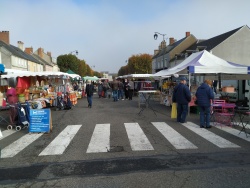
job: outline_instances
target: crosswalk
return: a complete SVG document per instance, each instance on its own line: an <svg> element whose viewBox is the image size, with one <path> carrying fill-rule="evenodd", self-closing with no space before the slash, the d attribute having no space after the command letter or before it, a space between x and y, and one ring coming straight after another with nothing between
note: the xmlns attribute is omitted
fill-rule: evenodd
<svg viewBox="0 0 250 188"><path fill-rule="evenodd" d="M67 125L47 146L43 146L43 150L38 155L38 157L47 156L51 156L62 155L82 127L82 125ZM151 122L150 126L152 125L160 135L161 134L175 149L180 150L191 149L195 150L199 149L199 147L186 138L186 137L174 129L174 127L165 122ZM88 146L86 150L86 154L93 153L102 153L110 151L111 128L111 124L108 123L104 124L96 124L93 132L89 141ZM126 131L125 133L132 151L146 151L155 150L154 145L150 141L147 136L148 132L146 134L142 127L137 123L122 123ZM242 147L216 134L212 131L207 129L201 129L197 124L190 122L179 124L184 127L197 137L201 137L209 142L215 146L219 148L239 148ZM11 158L15 156L19 153L24 151L31 144L44 135L43 133L33 133L29 134L29 133L23 136L7 146L1 150L1 158ZM239 130L231 127L225 126L212 126L223 131L240 139L250 142L250 137L246 137L245 133L239 134ZM13 130L6 130L1 132L3 136L0 139L0 141L8 137L10 137L17 132Z"/></svg>

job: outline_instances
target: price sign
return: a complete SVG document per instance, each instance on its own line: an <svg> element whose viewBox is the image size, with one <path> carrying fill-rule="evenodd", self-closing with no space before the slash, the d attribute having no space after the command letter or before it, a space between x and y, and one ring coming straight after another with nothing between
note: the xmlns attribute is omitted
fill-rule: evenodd
<svg viewBox="0 0 250 188"><path fill-rule="evenodd" d="M30 119L29 132L50 132L51 129L52 131L52 122L51 113L50 109L30 109Z"/></svg>

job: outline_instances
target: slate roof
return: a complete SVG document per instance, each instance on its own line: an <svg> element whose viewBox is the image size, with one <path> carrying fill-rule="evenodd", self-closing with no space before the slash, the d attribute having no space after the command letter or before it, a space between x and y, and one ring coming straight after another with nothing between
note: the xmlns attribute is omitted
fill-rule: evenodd
<svg viewBox="0 0 250 188"><path fill-rule="evenodd" d="M10 52L15 56L19 57L20 58L28 60L36 63L41 64L40 62L35 59L35 58L21 50L21 49L12 45L9 45L4 42L0 40L0 46L3 47Z"/></svg>
<svg viewBox="0 0 250 188"><path fill-rule="evenodd" d="M222 42L224 41L239 30L243 27L243 26L238 28L225 33L214 37L207 40L202 41L193 45L186 49L186 51L196 51L197 48L201 48L201 50L206 49L208 51L209 51L218 45Z"/></svg>
<svg viewBox="0 0 250 188"><path fill-rule="evenodd" d="M164 55L162 54L167 54L168 53L172 50L187 38L188 37L185 37L175 42L171 45L169 45L167 46L167 50L166 51L160 50L160 52L153 56L152 59L162 56Z"/></svg>
<svg viewBox="0 0 250 188"><path fill-rule="evenodd" d="M32 54L32 55L36 60L40 62L40 64L46 65L53 66L52 64L46 61L38 55L36 54Z"/></svg>

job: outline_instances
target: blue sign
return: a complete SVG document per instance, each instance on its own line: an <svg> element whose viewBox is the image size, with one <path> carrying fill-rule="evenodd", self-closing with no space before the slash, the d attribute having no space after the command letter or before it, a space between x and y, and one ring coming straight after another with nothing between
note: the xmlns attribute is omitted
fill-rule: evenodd
<svg viewBox="0 0 250 188"><path fill-rule="evenodd" d="M51 118L51 113L50 109L30 109L30 119L29 132L50 132L50 128L52 127Z"/></svg>

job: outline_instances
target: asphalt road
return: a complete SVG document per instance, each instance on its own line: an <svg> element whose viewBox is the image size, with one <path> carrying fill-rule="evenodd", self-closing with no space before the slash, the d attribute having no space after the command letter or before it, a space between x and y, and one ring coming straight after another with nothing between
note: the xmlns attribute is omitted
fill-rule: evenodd
<svg viewBox="0 0 250 188"><path fill-rule="evenodd" d="M193 123L196 129L190 129L191 124L185 126L178 123L173 119L170 118L171 111L170 107L165 106L154 100L151 104L156 113L149 109L145 109L139 116L138 98L134 97L132 101L126 100L115 102L110 99L105 99L94 96L92 109L88 108L86 98L78 100L78 104L70 110L56 111L51 108L53 129L52 132L42 135L36 140L12 157L0 158L0 187L249 187L250 181L250 140L245 140L229 133L225 131L226 127L217 126L203 132L216 135L213 139L223 138L232 145L219 147L204 137L195 133L199 124L199 119L198 115L192 113L188 116L187 121ZM80 127L76 134L72 136L69 144L64 149L62 154L40 156L41 152L51 143L68 127L73 125ZM96 127L105 124L109 124L110 128L110 134L109 138L110 146L105 152L98 152L88 153L88 149ZM154 125L155 122L163 122L196 146L196 148L192 148L178 149L167 139L161 133ZM129 124L138 125L146 136L153 149L147 150L134 150L132 146L131 141L128 137L128 129L124 124ZM22 130L0 140L0 147L3 151L8 146L24 136L29 135L28 130ZM2 124L0 126L2 131L6 129L6 125ZM239 127L233 127L233 129L238 131ZM173 134L176 132L167 132Z"/></svg>

